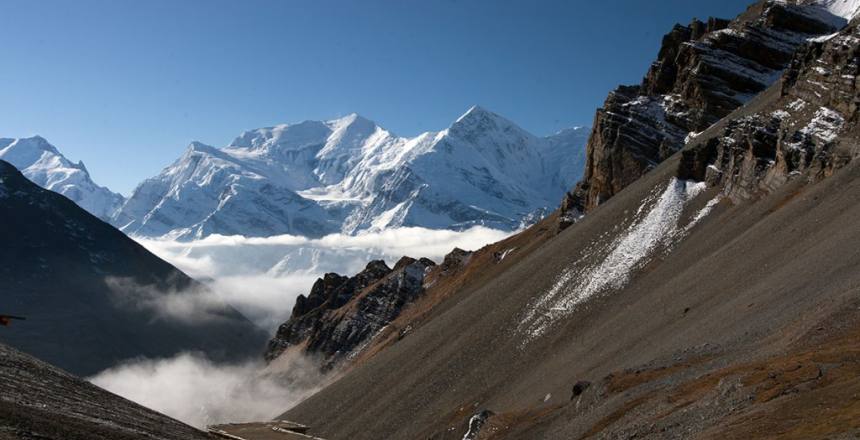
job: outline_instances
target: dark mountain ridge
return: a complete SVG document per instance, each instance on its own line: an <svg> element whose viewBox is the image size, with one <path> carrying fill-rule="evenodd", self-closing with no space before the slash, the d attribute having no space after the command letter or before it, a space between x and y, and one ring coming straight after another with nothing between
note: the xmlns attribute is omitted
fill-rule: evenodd
<svg viewBox="0 0 860 440"><path fill-rule="evenodd" d="M9 163L0 160L0 217L4 219L0 233L0 295L3 299L3 312L26 316L27 320L5 329L1 337L4 342L79 375L89 375L113 366L123 360L138 357L167 357L182 351L201 351L215 359L227 357L237 359L260 350L266 335L229 306L209 301L195 302L194 293L204 289L180 271L152 254L119 231L85 211L63 196L41 188L31 182ZM195 311L195 316L179 319L171 313L172 301L184 301Z"/></svg>
<svg viewBox="0 0 860 440"><path fill-rule="evenodd" d="M203 440L211 437L205 433L103 390L68 373L0 343L0 439L79 440Z"/></svg>

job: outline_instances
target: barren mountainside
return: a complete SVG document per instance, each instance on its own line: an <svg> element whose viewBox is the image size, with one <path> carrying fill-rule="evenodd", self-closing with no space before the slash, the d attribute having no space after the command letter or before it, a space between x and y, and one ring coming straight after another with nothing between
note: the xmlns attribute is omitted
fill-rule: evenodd
<svg viewBox="0 0 860 440"><path fill-rule="evenodd" d="M0 439L81 440L137 440L141 439L164 440L200 440L210 438L204 433L184 424L105 391L65 372L5 345L0 343Z"/></svg>
<svg viewBox="0 0 860 440"><path fill-rule="evenodd" d="M860 133L857 103L860 30L855 24L813 41L798 41L770 85L764 84L719 118L703 119L694 136L656 160L557 236L535 235L553 229L543 222L466 263L459 272L463 277L441 295L428 277L424 294L372 340L341 379L283 415L312 426L327 439L394 438L470 439L674 438L852 438L860 433L857 404L860 320L860 233L856 221L860 212ZM762 20L794 27L837 26L834 6L852 9L841 2L819 2L803 7L762 1L732 23L713 21L712 27L733 27ZM643 143L629 140L615 145L620 155L637 155ZM530 241L538 244L522 252L516 250ZM597 154L593 135L588 154Z"/></svg>

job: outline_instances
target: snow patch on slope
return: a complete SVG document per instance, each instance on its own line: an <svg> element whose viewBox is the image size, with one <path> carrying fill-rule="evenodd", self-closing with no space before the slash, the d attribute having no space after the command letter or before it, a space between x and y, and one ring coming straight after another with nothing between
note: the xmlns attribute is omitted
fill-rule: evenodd
<svg viewBox="0 0 860 440"><path fill-rule="evenodd" d="M838 134L845 122L844 118L840 113L825 107L821 107L816 112L812 119L807 126L799 131L805 135L817 138L824 142L833 142L838 136Z"/></svg>
<svg viewBox="0 0 860 440"><path fill-rule="evenodd" d="M530 306L519 326L519 330L525 334L528 341L543 335L553 324L571 314L579 304L598 294L624 287L636 269L647 263L658 248L669 246L686 230L693 226L680 227L678 223L686 203L704 191L706 184L702 182L681 181L673 178L661 195L653 194L642 203L637 214L638 219L622 235L607 246L594 250L606 256L594 265L587 265L584 260L594 253L587 250L583 252L585 256L559 275L553 287ZM704 210L692 222L697 222L709 212L713 206L710 202ZM647 212L647 206L652 206Z"/></svg>

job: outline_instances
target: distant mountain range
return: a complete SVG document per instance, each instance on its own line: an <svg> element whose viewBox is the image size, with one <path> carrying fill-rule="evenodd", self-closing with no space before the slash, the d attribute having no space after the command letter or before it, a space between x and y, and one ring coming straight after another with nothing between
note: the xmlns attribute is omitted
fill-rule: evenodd
<svg viewBox="0 0 860 440"><path fill-rule="evenodd" d="M65 195L86 209L131 235L185 239L201 238L212 234L258 236L289 234L315 237L337 232L352 233L403 226L417 226L438 229L462 229L479 224L510 231L534 222L555 209L564 194L580 179L585 160L584 147L590 130L575 127L547 137L536 137L501 116L477 106L470 109L447 129L410 138L399 137L357 114L327 121L308 121L246 131L223 149L193 142L180 158L156 176L142 182L127 200L93 183L83 164L73 164L41 137L1 140L0 158L12 163L37 184Z"/></svg>

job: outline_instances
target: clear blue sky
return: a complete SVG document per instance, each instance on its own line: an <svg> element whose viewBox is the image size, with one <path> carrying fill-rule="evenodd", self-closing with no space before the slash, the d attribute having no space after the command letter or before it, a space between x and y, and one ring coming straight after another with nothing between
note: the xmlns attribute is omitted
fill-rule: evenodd
<svg viewBox="0 0 860 440"><path fill-rule="evenodd" d="M0 138L42 134L73 160L83 159L97 182L127 195L140 180L153 175L175 159L192 139L223 147L242 130L308 119L326 119L357 112L402 136L444 128L474 103L508 117L535 134L549 134L567 126L591 124L595 109L618 83L638 83L658 50L661 37L677 22L688 23L692 17L734 17L753 0L313 0L252 1L154 0L54 1L0 0L3 41L0 47Z"/></svg>

